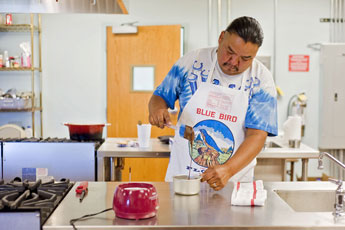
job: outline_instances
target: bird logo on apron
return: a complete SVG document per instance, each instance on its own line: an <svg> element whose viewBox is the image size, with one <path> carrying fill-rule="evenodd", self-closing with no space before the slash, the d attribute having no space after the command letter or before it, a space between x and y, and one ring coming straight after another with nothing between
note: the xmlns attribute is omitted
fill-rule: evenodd
<svg viewBox="0 0 345 230"><path fill-rule="evenodd" d="M212 120L205 120L197 123L193 128L195 134L195 138L191 150L190 155L194 162L199 165L204 167L208 167L216 165L220 165L224 163L233 155L235 143L233 135L230 129L225 125L221 122Z"/></svg>

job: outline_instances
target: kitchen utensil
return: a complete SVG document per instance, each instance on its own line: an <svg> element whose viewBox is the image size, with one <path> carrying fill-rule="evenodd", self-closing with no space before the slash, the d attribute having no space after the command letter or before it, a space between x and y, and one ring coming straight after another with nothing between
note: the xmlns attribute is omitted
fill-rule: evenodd
<svg viewBox="0 0 345 230"><path fill-rule="evenodd" d="M80 141L102 141L103 129L104 126L108 126L111 124L79 124L65 123L63 124L69 128L70 139Z"/></svg>
<svg viewBox="0 0 345 230"><path fill-rule="evenodd" d="M192 127L187 125L181 125L179 129L178 130L177 126L170 124L165 124L165 126L179 132L182 137L182 134L184 138L188 140L192 143L194 140L195 136L194 131Z"/></svg>
<svg viewBox="0 0 345 230"><path fill-rule="evenodd" d="M177 126L170 124L165 124L165 126L172 129L177 130Z"/></svg>
<svg viewBox="0 0 345 230"><path fill-rule="evenodd" d="M190 142L189 140L189 150L191 158L190 161L189 169L188 172L189 170L188 175L188 180L190 180L190 176L192 165L193 158L192 157L192 148L193 142Z"/></svg>
<svg viewBox="0 0 345 230"><path fill-rule="evenodd" d="M199 193L200 191L200 183L201 176L195 176L188 179L188 175L178 175L173 177L173 180L174 192L178 194L185 195L195 195Z"/></svg>
<svg viewBox="0 0 345 230"><path fill-rule="evenodd" d="M195 137L194 131L192 127L187 125L186 125L184 133L184 138L188 140L189 142L189 146L190 156L192 156L193 142ZM188 177L188 181L190 178L190 174L192 162L192 157L191 158L189 170Z"/></svg>
<svg viewBox="0 0 345 230"><path fill-rule="evenodd" d="M113 209L117 217L128 219L143 219L150 218L155 216L159 207L158 196L155 188L152 184L146 183L127 183L121 184L116 188L114 195L113 204Z"/></svg>
<svg viewBox="0 0 345 230"><path fill-rule="evenodd" d="M80 201L81 203L88 191L88 183L87 181L83 181L83 183L82 181L76 189L76 193L79 194L80 194Z"/></svg>
<svg viewBox="0 0 345 230"><path fill-rule="evenodd" d="M189 140L191 144L193 143L195 136L193 128L190 126L186 125L185 127L184 136L185 139Z"/></svg>

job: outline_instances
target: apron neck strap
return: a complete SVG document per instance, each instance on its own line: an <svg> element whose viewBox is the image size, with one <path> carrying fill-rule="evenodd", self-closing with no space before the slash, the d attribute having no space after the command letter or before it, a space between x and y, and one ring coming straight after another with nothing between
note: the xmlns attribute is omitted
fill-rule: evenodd
<svg viewBox="0 0 345 230"><path fill-rule="evenodd" d="M211 81L215 68L217 61L217 49L213 58L213 60L211 66L210 72L206 82L209 83L211 83Z"/></svg>
<svg viewBox="0 0 345 230"><path fill-rule="evenodd" d="M241 74L242 76L241 89L244 90L245 88L246 79L244 74Z"/></svg>

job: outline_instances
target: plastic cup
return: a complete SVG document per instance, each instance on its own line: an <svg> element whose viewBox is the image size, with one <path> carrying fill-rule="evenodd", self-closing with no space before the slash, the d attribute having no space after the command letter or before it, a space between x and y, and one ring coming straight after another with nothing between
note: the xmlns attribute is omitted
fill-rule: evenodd
<svg viewBox="0 0 345 230"><path fill-rule="evenodd" d="M144 148L146 148L150 146L151 127L151 124L143 124L139 125L138 123L137 128L138 139L139 147Z"/></svg>

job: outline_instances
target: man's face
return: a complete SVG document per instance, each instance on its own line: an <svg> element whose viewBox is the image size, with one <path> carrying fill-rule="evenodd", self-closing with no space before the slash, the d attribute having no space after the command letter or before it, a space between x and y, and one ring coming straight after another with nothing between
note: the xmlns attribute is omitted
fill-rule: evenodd
<svg viewBox="0 0 345 230"><path fill-rule="evenodd" d="M245 71L249 67L250 67L254 58L255 57L259 47L257 45L250 42L245 43L245 42L241 37L234 33L230 33L224 30L220 35L218 42L218 49L217 56L219 65L221 69L225 74L230 75L234 75L239 74Z"/></svg>

